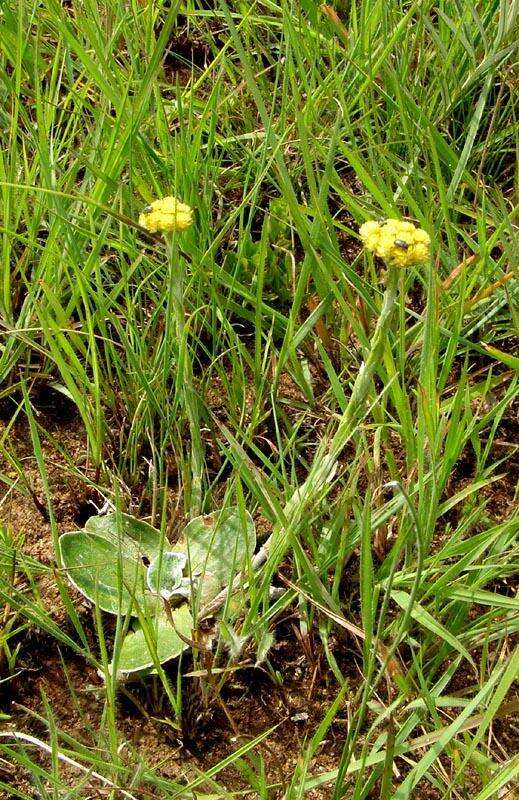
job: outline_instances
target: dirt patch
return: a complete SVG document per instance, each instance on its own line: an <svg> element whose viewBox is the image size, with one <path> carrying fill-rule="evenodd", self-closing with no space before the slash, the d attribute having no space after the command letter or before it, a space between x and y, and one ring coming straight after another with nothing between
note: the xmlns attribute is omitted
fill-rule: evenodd
<svg viewBox="0 0 519 800"><path fill-rule="evenodd" d="M8 431L0 459L0 470L7 485L0 503L0 523L9 530L25 554L35 559L45 566L55 567L55 559L52 535L43 481L35 458L28 424L25 418L19 418ZM80 516L88 502L90 491L81 475L89 473L85 432L79 417L73 415L63 420L54 408L54 412L38 411L38 417L49 436L41 441L47 476L58 533L77 528L80 523ZM58 623L65 622L67 616L59 595L59 591L52 573L46 572L39 579L39 587L44 607ZM0 419L0 440L6 432L9 423ZM92 502L90 514L96 513L96 507Z"/></svg>

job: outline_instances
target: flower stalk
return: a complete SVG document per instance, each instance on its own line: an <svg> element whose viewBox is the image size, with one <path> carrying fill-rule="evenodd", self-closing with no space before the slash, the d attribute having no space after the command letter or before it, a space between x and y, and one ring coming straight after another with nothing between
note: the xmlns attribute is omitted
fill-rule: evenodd
<svg viewBox="0 0 519 800"><path fill-rule="evenodd" d="M168 249L170 290L170 304L173 318L178 349L178 359L177 363L178 375L177 385L181 393L184 407L188 421L190 436L190 449L191 481L189 502L190 516L194 517L200 514L202 503L203 447L200 429L200 422L197 396L193 386L193 373L186 334L184 299L185 271L184 261L179 256L175 233L163 235Z"/></svg>
<svg viewBox="0 0 519 800"><path fill-rule="evenodd" d="M399 275L399 269L389 267L387 273L387 281L380 314L371 340L369 352L365 362L361 367L354 384L350 398L332 440L323 440L316 451L309 474L304 482L293 494L285 505L283 517L275 526L273 532L253 558L252 563L252 570L257 571L267 560L274 551L273 559L278 560L288 543L288 535L293 532L308 507L317 500L324 485L332 479L339 456L355 431L377 369L380 364L383 351L397 304ZM228 597L229 589L219 595L201 610L200 619L213 615ZM245 575L239 574L234 579L231 592L244 587Z"/></svg>
<svg viewBox="0 0 519 800"><path fill-rule="evenodd" d="M188 229L193 223L193 213L191 207L171 195L154 201L143 209L139 217L139 224L151 233L162 233L167 247L169 268L169 289L166 328L166 340L169 341L170 320L173 321L178 348L177 369L177 384L188 420L190 435L190 448L191 480L189 502L191 518L199 515L202 503L202 483L204 459L204 451L200 428L198 400L193 385L193 371L187 343L184 302L185 262L180 256L177 244L177 234Z"/></svg>
<svg viewBox="0 0 519 800"><path fill-rule="evenodd" d="M356 430L360 418L377 369L380 365L384 346L388 336L397 301L399 272L397 268L389 267L387 273L387 281L380 314L370 344L369 352L356 377L347 406L342 415L335 433L330 441L324 440L319 446L314 457L310 471L305 481L294 493L285 507L285 517L290 526L299 518L300 512L316 500L324 484L332 479L340 455Z"/></svg>
<svg viewBox="0 0 519 800"><path fill-rule="evenodd" d="M423 263L429 258L430 239L425 230L415 227L412 223L393 219L389 219L382 222L370 221L363 224L358 232L366 249L385 261L387 268L386 288L384 293L381 311L371 341L368 355L355 380L350 398L332 440L328 444L325 440L319 445L307 478L290 499L285 508L285 518L290 529L300 517L301 512L316 500L323 485L333 477L338 458L355 431L377 369L382 359L383 350L388 336L397 301L400 269Z"/></svg>
<svg viewBox="0 0 519 800"><path fill-rule="evenodd" d="M362 364L353 386L349 401L331 440L323 440L318 447L307 478L288 500L272 533L253 559L252 568L257 571L270 557L272 563L278 563L289 543L289 539L309 507L319 500L323 487L332 480L340 455L357 429L374 377L383 357L384 350L397 304L399 281L402 268L425 263L429 257L430 238L425 230L415 227L412 223L391 219L382 222L370 221L361 226L359 233L366 249L386 262L386 285L379 317L371 341L366 361ZM203 609L203 616L213 612L222 599L217 597L209 608ZM243 586L243 576L238 575L233 584L233 590Z"/></svg>

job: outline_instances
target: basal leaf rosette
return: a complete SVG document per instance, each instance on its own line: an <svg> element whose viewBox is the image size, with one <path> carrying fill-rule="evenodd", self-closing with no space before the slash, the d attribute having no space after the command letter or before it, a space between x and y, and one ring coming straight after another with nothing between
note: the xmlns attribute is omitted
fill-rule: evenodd
<svg viewBox="0 0 519 800"><path fill-rule="evenodd" d="M230 584L237 573L245 571L256 544L254 523L249 513L235 508L227 508L212 514L196 517L188 524L174 547L153 527L128 515L117 513L89 519L83 530L62 534L59 543L61 560L70 581L89 601L108 613L135 618L118 653L115 666L120 677L147 672L158 661L162 663L178 656L191 638L193 624L191 608L201 608Z"/></svg>

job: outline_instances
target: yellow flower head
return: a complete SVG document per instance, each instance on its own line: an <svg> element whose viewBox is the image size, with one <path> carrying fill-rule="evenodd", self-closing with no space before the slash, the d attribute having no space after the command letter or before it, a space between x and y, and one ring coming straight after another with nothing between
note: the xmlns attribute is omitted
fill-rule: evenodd
<svg viewBox="0 0 519 800"><path fill-rule="evenodd" d="M149 205L145 207L139 217L139 224L152 233L157 233L169 234L175 231L181 231L185 230L191 226L193 220L193 216L191 207L172 196L168 196L161 199L156 200Z"/></svg>
<svg viewBox="0 0 519 800"><path fill-rule="evenodd" d="M388 219L382 222L370 221L363 224L358 231L366 248L391 266L404 267L420 264L426 262L429 256L430 237L423 229L415 227L412 223L393 219Z"/></svg>

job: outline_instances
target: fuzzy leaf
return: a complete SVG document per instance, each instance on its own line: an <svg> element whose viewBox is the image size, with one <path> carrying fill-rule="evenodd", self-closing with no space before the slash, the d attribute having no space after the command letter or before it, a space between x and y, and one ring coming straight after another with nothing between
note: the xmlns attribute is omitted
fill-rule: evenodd
<svg viewBox="0 0 519 800"><path fill-rule="evenodd" d="M129 515L115 512L106 515L90 517L85 524L85 532L95 534L111 542L126 556L141 559L144 555L151 561L164 549L169 549L169 543L163 540L159 531L148 524Z"/></svg>
<svg viewBox="0 0 519 800"><path fill-rule="evenodd" d="M482 345L488 354L493 358L499 361L519 373L519 357L513 355L513 354L506 352L484 343Z"/></svg>
<svg viewBox="0 0 519 800"><path fill-rule="evenodd" d="M158 662L162 664L180 655L188 646L177 634L177 629L185 638L192 638L193 621L188 605L185 603L172 611L173 626L162 610L154 619L150 619L146 632L141 627L134 632L129 632L123 642L117 663L117 674L120 679L146 671L156 666L156 662L148 644L146 633L152 638L152 650L156 647L156 655Z"/></svg>
<svg viewBox="0 0 519 800"><path fill-rule="evenodd" d="M254 523L250 514L246 511L243 518L237 508L230 508L211 514L197 517L190 521L183 533L183 541L176 545L177 550L184 550L188 555L191 574L201 573L202 579L205 574L211 573L215 584L223 587L229 584L235 574L245 568L247 561L254 553L256 538Z"/></svg>
<svg viewBox="0 0 519 800"><path fill-rule="evenodd" d="M142 605L145 601L144 595L146 574L145 567L140 558L128 557L124 547L118 550L110 540L95 534L81 531L72 533L66 533L61 536L59 542L62 561L66 569L70 582L92 602L98 605L102 610L117 614L126 614L132 606L134 597Z"/></svg>
<svg viewBox="0 0 519 800"><path fill-rule="evenodd" d="M187 559L185 554L181 552L166 551L154 559L148 568L147 575L147 581L149 589L153 592L168 600L175 594L175 590L181 587L183 576L183 570L186 564Z"/></svg>

